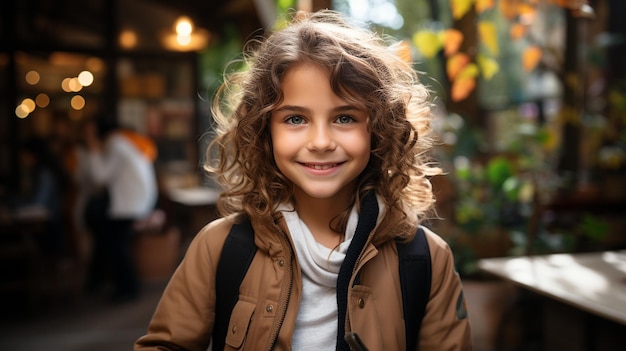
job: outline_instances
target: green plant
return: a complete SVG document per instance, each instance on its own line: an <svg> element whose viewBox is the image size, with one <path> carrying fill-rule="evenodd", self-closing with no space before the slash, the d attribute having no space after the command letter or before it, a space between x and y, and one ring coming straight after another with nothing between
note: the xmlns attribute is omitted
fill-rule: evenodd
<svg viewBox="0 0 626 351"><path fill-rule="evenodd" d="M550 166L551 154L546 149L551 139L549 132L532 120L525 119L515 111L509 111L497 117L510 120L502 130L491 130L498 138L489 137L483 130L466 125L459 115L451 115L442 123L444 139L454 141L445 145L443 156L444 164L455 193L453 209L453 217L449 219L453 224L446 238L455 252L457 270L463 275L474 275L478 269L476 263L480 258L520 254L526 251L528 243L526 237L535 207L546 201L558 186L558 179Z"/></svg>
<svg viewBox="0 0 626 351"><path fill-rule="evenodd" d="M489 131L497 138L487 136L484 130L466 125L458 114L447 116L440 127L445 143L441 157L454 191L452 216L447 220L452 223L443 235L454 251L457 271L463 276L474 276L478 271L477 262L480 258L575 251L582 246L592 247L602 242L610 231L609 225L604 218L587 213L577 216L572 223L565 225L559 223L555 225L543 218L543 207L550 202L561 188L563 182L556 172L554 138L547 126L540 125L532 119L525 118L514 109L496 116L507 121L501 128Z"/></svg>

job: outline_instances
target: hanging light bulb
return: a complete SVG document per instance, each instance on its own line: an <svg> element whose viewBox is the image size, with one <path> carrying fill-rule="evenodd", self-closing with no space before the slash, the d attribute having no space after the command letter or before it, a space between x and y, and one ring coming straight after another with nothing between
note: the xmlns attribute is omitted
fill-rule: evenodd
<svg viewBox="0 0 626 351"><path fill-rule="evenodd" d="M174 25L174 30L164 34L162 38L163 45L169 50L180 51L195 51L202 50L207 44L210 36L208 31L200 28L195 28L191 19L185 16L181 16L176 21Z"/></svg>

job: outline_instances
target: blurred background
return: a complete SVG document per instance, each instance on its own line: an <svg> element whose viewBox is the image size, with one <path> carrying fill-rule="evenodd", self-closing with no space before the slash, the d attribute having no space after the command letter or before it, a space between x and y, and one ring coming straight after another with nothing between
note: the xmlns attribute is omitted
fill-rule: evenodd
<svg viewBox="0 0 626 351"><path fill-rule="evenodd" d="M626 153L626 4L620 0L206 0L61 0L4 0L0 5L0 330L0 350L131 350L133 341L144 332L159 295L197 230L217 216L214 206L219 190L203 172L204 151L210 139L210 101L225 69L236 70L241 67L226 64L238 56L246 40L274 29L289 10L336 9L402 41L402 56L413 63L434 97L435 127L442 141L433 154L447 174L433 179L439 217L427 223L451 245L464 286L477 350L622 350L626 340ZM88 150L85 125L99 118L111 118L126 131L132 132L134 145L151 154L159 195L150 216L135 222L130 250L141 285L140 295L120 302L107 298L107 285L97 293L86 288L95 251L95 237L84 222L85 196L94 190L93 185L80 179L81 155ZM522 280L515 273L529 274L532 279ZM529 266L533 272L514 271Z"/></svg>

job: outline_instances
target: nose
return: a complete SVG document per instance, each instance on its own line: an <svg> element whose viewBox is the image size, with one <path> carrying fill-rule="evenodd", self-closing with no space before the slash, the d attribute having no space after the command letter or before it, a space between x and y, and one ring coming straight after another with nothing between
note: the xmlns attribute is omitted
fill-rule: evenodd
<svg viewBox="0 0 626 351"><path fill-rule="evenodd" d="M312 151L325 151L334 150L336 146L334 135L329 125L323 124L319 124L310 129L309 138L308 148Z"/></svg>

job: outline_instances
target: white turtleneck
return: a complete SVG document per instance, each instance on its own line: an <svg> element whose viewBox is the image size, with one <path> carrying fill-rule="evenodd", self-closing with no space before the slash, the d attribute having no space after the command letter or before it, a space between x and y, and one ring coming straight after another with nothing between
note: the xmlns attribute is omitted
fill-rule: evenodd
<svg viewBox="0 0 626 351"><path fill-rule="evenodd" d="M295 246L296 253L302 272L302 295L293 336L292 349L307 351L332 350L336 349L337 319L336 284L339 271L357 226L358 216L354 207L348 219L344 241L335 249L328 248L317 242L313 235L295 211L284 210L282 212Z"/></svg>

